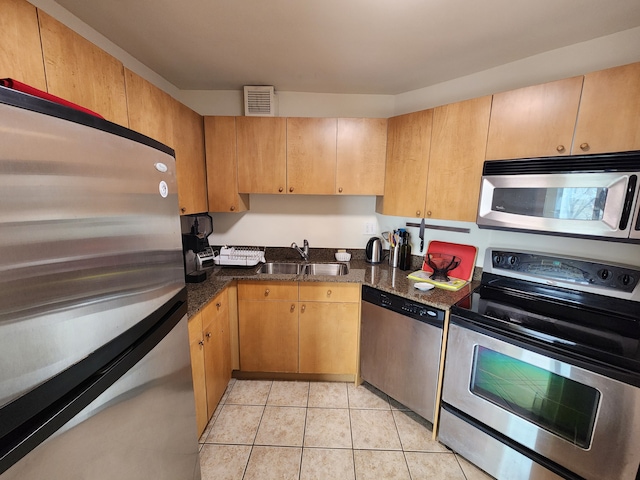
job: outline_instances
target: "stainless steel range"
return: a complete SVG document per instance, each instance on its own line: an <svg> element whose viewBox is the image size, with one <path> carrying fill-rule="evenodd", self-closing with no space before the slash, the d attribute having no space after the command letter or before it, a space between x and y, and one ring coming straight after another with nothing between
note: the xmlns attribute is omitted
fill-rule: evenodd
<svg viewBox="0 0 640 480"><path fill-rule="evenodd" d="M640 472L640 267L630 267L546 254L487 249L481 286L452 309L447 345L439 437L441 441L499 479L639 479Z"/></svg>

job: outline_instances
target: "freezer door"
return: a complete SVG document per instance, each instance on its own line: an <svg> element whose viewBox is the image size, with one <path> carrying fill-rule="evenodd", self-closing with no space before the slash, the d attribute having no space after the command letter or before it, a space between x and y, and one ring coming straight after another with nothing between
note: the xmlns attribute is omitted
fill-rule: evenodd
<svg viewBox="0 0 640 480"><path fill-rule="evenodd" d="M84 124L63 117L75 118L62 107L52 108L48 102L30 99L27 108L10 104L17 96L0 90L0 264L0 407L17 398L82 359L102 345L133 326L174 296L184 285L174 157L170 149L127 129L87 115Z"/></svg>
<svg viewBox="0 0 640 480"><path fill-rule="evenodd" d="M194 404L188 344L187 319L185 314L163 339L129 370L43 443L39 445L0 476L1 480L62 480L77 479L110 480L115 479L200 480L200 473ZM137 348L133 348L110 368L118 369L136 355ZM81 396L68 404L83 400ZM107 378L110 372L103 372Z"/></svg>

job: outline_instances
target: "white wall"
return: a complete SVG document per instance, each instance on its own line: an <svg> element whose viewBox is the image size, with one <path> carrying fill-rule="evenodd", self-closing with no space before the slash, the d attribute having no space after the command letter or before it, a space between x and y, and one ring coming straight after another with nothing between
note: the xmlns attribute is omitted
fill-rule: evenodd
<svg viewBox="0 0 640 480"><path fill-rule="evenodd" d="M519 87L554 80L614 66L640 61L640 27L524 59L444 83L394 96L384 95L347 95L287 92L277 92L279 116L387 117ZM364 197L251 195L251 211L241 214L214 213L214 232L209 239L212 244L286 246L307 238L312 247L343 248L363 248L370 235L363 234L365 222L376 222L378 232L405 226L406 222L417 222L414 218L389 217L375 214L375 197ZM506 247L552 251L573 255L640 265L640 246L616 243L484 230L480 230L472 223L428 221L432 223L471 228L471 234L464 234L427 230L426 241L433 239L476 245L480 250L478 264L482 264L482 257L487 246ZM48 13L121 61L130 69L203 115L243 115L242 91L181 91L67 11L53 0L29 0L32 4ZM417 229L411 229L414 253L418 248Z"/></svg>

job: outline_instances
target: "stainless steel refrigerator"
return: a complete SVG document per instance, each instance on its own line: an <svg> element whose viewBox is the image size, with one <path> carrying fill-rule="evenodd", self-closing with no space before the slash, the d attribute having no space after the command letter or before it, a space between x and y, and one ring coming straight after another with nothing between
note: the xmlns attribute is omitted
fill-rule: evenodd
<svg viewBox="0 0 640 480"><path fill-rule="evenodd" d="M187 325L187 311L173 150L154 140L94 116L0 86L0 479L155 479L200 479L200 474Z"/></svg>

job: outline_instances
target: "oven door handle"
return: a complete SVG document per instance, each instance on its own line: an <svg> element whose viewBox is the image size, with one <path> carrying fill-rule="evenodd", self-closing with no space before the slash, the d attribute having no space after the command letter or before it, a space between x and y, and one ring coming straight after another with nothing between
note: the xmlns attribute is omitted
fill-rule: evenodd
<svg viewBox="0 0 640 480"><path fill-rule="evenodd" d="M632 214L633 201L635 194L637 183L637 175L630 175L627 185L627 189L623 206L623 208L619 225L619 229L622 231L626 230L630 218ZM640 214L635 226L637 231L639 226L638 224L640 221Z"/></svg>

